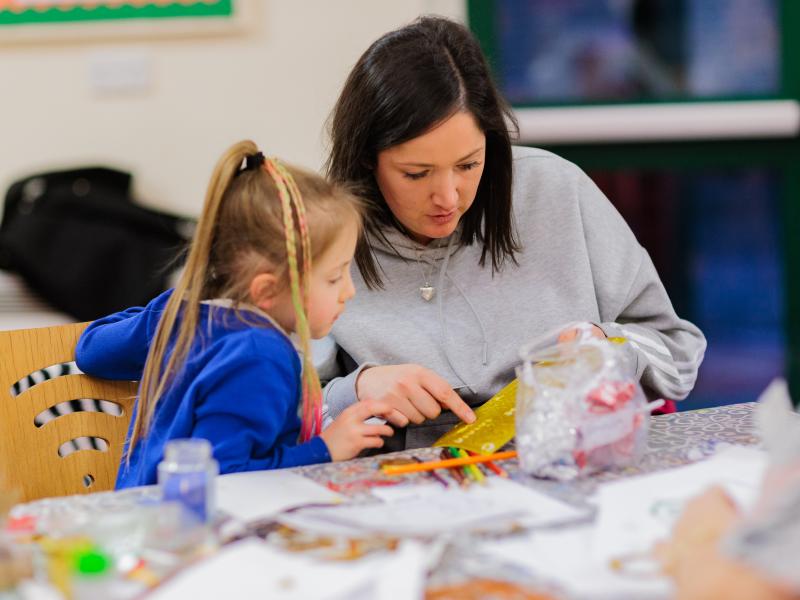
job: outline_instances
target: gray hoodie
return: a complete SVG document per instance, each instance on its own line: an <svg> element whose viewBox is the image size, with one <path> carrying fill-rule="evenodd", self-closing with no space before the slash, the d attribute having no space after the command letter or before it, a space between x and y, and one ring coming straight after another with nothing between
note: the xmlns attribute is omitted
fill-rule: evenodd
<svg viewBox="0 0 800 600"><path fill-rule="evenodd" d="M684 399L693 387L706 345L705 338L695 325L677 316L647 252L639 244L624 220L585 173L568 161L541 149L515 147L513 153L513 221L522 246L517 265L507 260L502 271L492 274L491 261L479 267L481 244L460 245L457 233L423 247L392 228L386 234L394 249L377 239L370 239L384 281L384 289L368 290L356 268L353 272L356 295L331 331L340 357L321 369L321 379L329 381L324 390L324 414L328 422L356 400L354 384L361 367L415 362L433 370L454 386L470 386L459 392L470 405L481 404L513 379L521 345L576 320L597 323L608 336L625 336L636 351L638 375L649 398ZM406 447L427 446L457 420L447 412L435 420L407 428ZM428 277L435 287L434 297L426 302L419 291Z"/></svg>

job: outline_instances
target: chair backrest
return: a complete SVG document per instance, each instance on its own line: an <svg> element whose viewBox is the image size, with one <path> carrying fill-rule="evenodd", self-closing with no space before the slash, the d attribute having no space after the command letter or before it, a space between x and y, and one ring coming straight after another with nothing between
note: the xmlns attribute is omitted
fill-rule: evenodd
<svg viewBox="0 0 800 600"><path fill-rule="evenodd" d="M0 332L0 476L27 501L45 497L101 491L113 489L137 389L137 383L102 380L83 375L74 364L74 352L77 341L87 323Z"/></svg>

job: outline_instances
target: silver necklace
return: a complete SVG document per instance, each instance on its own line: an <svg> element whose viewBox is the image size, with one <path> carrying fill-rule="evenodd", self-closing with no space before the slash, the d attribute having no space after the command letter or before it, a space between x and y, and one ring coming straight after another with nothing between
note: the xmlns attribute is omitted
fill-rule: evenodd
<svg viewBox="0 0 800 600"><path fill-rule="evenodd" d="M431 285L429 275L432 274L433 269L433 265L430 265L431 267L429 274L426 274L418 258L417 263L421 270L423 275L423 285L419 288L421 295L422 299L426 301L430 301L434 297L435 291L435 287Z"/></svg>
<svg viewBox="0 0 800 600"><path fill-rule="evenodd" d="M423 285L419 287L419 289L422 299L427 302L433 299L436 290L431 281L436 261L434 260L432 264L427 263L426 261L422 261L420 253L417 249L417 264L421 272L423 279ZM427 272L423 266L423 263L430 268Z"/></svg>

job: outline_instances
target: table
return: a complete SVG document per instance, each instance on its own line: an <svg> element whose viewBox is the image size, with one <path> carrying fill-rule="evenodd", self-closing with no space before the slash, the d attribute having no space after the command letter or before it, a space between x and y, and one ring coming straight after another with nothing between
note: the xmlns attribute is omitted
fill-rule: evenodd
<svg viewBox="0 0 800 600"><path fill-rule="evenodd" d="M515 460L503 462L503 466L515 480L559 498L574 505L586 506L586 499L599 483L693 463L709 455L722 444L757 445L758 439L754 431L753 416L754 403L747 403L651 417L647 452L637 466L615 471L608 471L579 481L563 482L536 480L521 473ZM379 467L381 461L402 456L415 456L423 460L430 460L438 457L440 451L431 447L402 452L368 457L343 462L314 465L295 469L296 473L339 492L355 503L373 503L378 501L370 492L383 481L396 483L397 479L382 474ZM41 500L16 507L15 514L35 514L44 508L51 517L61 515L67 520L77 513L94 514L98 511L118 509L137 501L154 501L158 496L158 488L148 487L114 492L106 492L89 495ZM423 481L431 476L424 472L403 477L403 484ZM456 576L473 572L457 564L441 568ZM468 538L465 543L473 544Z"/></svg>

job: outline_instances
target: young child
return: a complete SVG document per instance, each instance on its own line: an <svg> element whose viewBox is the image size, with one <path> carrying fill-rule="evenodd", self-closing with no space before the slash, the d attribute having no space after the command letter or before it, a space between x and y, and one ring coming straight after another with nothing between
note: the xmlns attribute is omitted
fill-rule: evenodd
<svg viewBox="0 0 800 600"><path fill-rule="evenodd" d="M361 205L356 197L319 177L263 156L253 142L245 141L233 145L216 164L184 271L175 288L156 297L145 307L130 308L89 324L76 347L76 364L87 374L109 379L141 380L139 395L116 484L117 488L155 483L166 443L171 439L193 437L209 439L221 473L290 467L353 457L365 448L380 448L391 427L364 423L370 416L386 416L390 410L383 403L357 403L321 432L321 389L311 358L310 338L324 337L355 292L349 271L361 225ZM297 333L302 361L290 338ZM302 404L302 419L298 417L298 403Z"/></svg>

